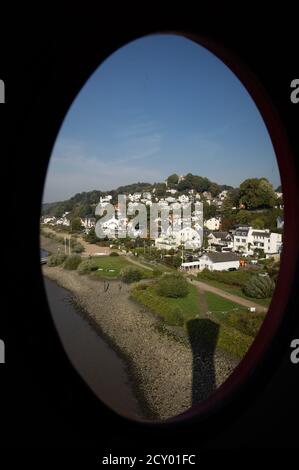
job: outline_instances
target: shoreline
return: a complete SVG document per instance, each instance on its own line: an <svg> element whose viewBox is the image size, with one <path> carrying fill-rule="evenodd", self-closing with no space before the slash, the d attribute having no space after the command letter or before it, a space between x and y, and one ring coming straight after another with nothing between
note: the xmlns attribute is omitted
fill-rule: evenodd
<svg viewBox="0 0 299 470"><path fill-rule="evenodd" d="M69 292L71 299L71 301L79 315L94 329L97 334L117 355L123 362L126 373L129 380L129 386L133 394L137 400L143 416L139 419L152 420L158 420L159 418L150 407L141 391L138 386L138 377L136 377L136 372L133 365L131 360L107 334L103 330L99 324L91 317L87 310L82 307L79 303L75 295L69 289L63 288ZM51 280L61 287L62 286L52 279Z"/></svg>
<svg viewBox="0 0 299 470"><path fill-rule="evenodd" d="M109 291L104 293L102 281L91 279L87 276L80 276L76 271L67 271L60 267L49 267L44 264L42 271L44 275L69 291L75 303L90 325L115 351L124 360L133 391L145 415L144 420L164 420L183 413L193 405L192 398L193 374L194 360L190 345L181 343L157 330L157 321L150 315L146 315L143 307L130 300L130 287L124 284L119 290L120 281L111 281ZM215 375L215 383L217 387L228 377L236 365L235 361L230 361L217 351L212 359ZM204 374L206 365L202 368ZM204 376L203 381L208 378Z"/></svg>

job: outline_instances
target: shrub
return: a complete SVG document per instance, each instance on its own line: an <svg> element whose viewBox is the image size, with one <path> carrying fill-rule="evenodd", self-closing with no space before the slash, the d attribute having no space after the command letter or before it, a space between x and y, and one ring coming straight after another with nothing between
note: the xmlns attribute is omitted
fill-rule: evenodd
<svg viewBox="0 0 299 470"><path fill-rule="evenodd" d="M167 274L162 276L157 282L157 293L162 296L176 298L183 297L187 296L188 292L188 284L185 278L180 274Z"/></svg>
<svg viewBox="0 0 299 470"><path fill-rule="evenodd" d="M171 315L171 317L169 323L171 323L173 325L179 326L183 326L184 324L184 314L182 310L178 307L176 307L172 310Z"/></svg>
<svg viewBox="0 0 299 470"><path fill-rule="evenodd" d="M142 273L138 268L132 267L129 267L125 268L121 271L120 276L121 280L126 283L131 283L140 281L142 277Z"/></svg>
<svg viewBox="0 0 299 470"><path fill-rule="evenodd" d="M265 318L265 314L257 312L253 313L250 312L246 313L248 312L237 315L235 326L241 332L250 336L255 337L257 334Z"/></svg>
<svg viewBox="0 0 299 470"><path fill-rule="evenodd" d="M84 248L82 244L78 242L79 243L75 243L72 248L72 251L75 253L82 253L84 250Z"/></svg>
<svg viewBox="0 0 299 470"><path fill-rule="evenodd" d="M89 259L82 261L78 266L78 273L84 275L82 274L87 274L91 272L96 271L98 268L97 264L94 260L90 259Z"/></svg>
<svg viewBox="0 0 299 470"><path fill-rule="evenodd" d="M137 290L142 291L147 289L148 287L149 286L145 283L140 283L136 285L135 288Z"/></svg>
<svg viewBox="0 0 299 470"><path fill-rule="evenodd" d="M66 255L62 253L57 253L55 254L54 254L49 257L47 262L48 266L52 267L60 265L65 261L66 257Z"/></svg>
<svg viewBox="0 0 299 470"><path fill-rule="evenodd" d="M271 297L273 293L275 285L273 280L268 276L264 276L254 275L248 282L248 283L243 286L243 290L244 294L250 297L258 298L260 299L264 298Z"/></svg>
<svg viewBox="0 0 299 470"><path fill-rule="evenodd" d="M225 284L233 286L242 287L250 280L253 275L252 271L246 270L239 270L230 272L226 271L211 271L205 268L203 271L197 274L197 278L199 279L221 282Z"/></svg>
<svg viewBox="0 0 299 470"><path fill-rule="evenodd" d="M78 255L74 254L67 257L64 263L64 269L71 270L76 270L81 262L81 257Z"/></svg>
<svg viewBox="0 0 299 470"><path fill-rule="evenodd" d="M153 277L160 277L162 275L162 271L158 269L153 269L152 273Z"/></svg>
<svg viewBox="0 0 299 470"><path fill-rule="evenodd" d="M113 257L118 256L119 256L119 253L114 251L112 251L109 256Z"/></svg>

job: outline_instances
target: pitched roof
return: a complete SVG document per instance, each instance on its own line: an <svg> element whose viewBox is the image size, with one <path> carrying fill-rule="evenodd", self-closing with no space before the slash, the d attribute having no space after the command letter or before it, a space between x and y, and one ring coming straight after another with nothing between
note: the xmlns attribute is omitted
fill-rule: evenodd
<svg viewBox="0 0 299 470"><path fill-rule="evenodd" d="M215 238L219 238L221 239L226 238L229 234L228 232L222 231L222 232L220 231L218 232L212 232Z"/></svg>
<svg viewBox="0 0 299 470"><path fill-rule="evenodd" d="M249 227L240 227L236 229L234 235L239 236L247 236L249 231Z"/></svg>
<svg viewBox="0 0 299 470"><path fill-rule="evenodd" d="M235 253L231 252L209 252L211 253L207 253L204 255L202 256L208 256L210 260L214 263L222 262L237 261L239 260L239 256Z"/></svg>
<svg viewBox="0 0 299 470"><path fill-rule="evenodd" d="M257 231L253 231L252 234L254 236L259 236L267 238L270 238L270 233L268 232Z"/></svg>

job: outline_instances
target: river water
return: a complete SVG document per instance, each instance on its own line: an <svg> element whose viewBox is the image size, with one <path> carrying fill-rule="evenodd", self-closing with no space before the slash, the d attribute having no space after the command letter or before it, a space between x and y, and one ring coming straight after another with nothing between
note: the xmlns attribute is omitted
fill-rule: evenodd
<svg viewBox="0 0 299 470"><path fill-rule="evenodd" d="M93 391L103 402L115 411L122 415L137 419L143 417L142 411L134 394L124 361L90 325L84 318L78 307L73 303L71 294L65 289L59 286L54 282L46 278L44 278L48 301L56 327L65 350L75 368Z"/></svg>

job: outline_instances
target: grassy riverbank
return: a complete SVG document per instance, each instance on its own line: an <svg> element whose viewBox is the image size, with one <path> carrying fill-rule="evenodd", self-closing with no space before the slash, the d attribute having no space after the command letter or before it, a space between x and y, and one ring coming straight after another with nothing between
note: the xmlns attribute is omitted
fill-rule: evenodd
<svg viewBox="0 0 299 470"><path fill-rule="evenodd" d="M72 292L78 304L84 311L95 327L99 328L123 354L128 360L135 379L136 384L154 414L163 420L184 412L194 404L204 399L229 376L239 362L225 355L218 350L210 351L207 357L207 349L197 349L201 342L195 343L192 327L195 321L190 319L189 329L186 333L187 342L179 342L156 326L161 322L146 309L130 299L130 291L131 287L116 280L111 280L109 290L104 290L104 284L100 279L96 281L85 275L80 275L75 271L68 271L60 267L50 267L45 265L42 270L46 276ZM195 358L195 353L197 358L202 355L205 360L198 362ZM205 320L200 325L209 323Z"/></svg>
<svg viewBox="0 0 299 470"><path fill-rule="evenodd" d="M237 359L241 359L245 355L253 341L260 327L265 315L252 313L243 307L231 301L209 292L200 292L196 286L188 283L188 293L185 297L177 298L171 298L159 295L157 286L160 281L156 281L148 284L134 285L131 291L131 298L148 309L164 321L166 325L174 326L181 329L181 335L197 337L208 338L207 348L212 347L219 352L223 352ZM206 319L210 321L199 321Z"/></svg>

